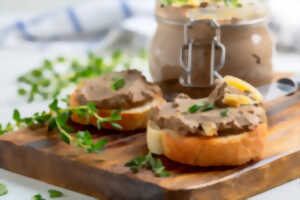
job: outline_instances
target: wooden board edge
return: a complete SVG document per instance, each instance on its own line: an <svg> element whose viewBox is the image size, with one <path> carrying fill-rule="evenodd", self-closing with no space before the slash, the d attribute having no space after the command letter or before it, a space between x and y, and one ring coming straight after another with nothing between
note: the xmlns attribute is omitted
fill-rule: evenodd
<svg viewBox="0 0 300 200"><path fill-rule="evenodd" d="M300 149L297 150L271 158L270 157L270 161L258 168L254 166L250 167L257 170L251 170L241 171L238 176L234 175L231 175L214 183L201 185L202 186L197 188L193 188L189 191L189 195L185 194L184 199L203 200L207 200L216 199L221 200L244 199L266 191L282 184L286 183L295 179L300 178ZM172 197L171 191L168 191L171 197ZM167 200L173 200L172 198L168 198ZM180 191L173 191L176 192L178 193Z"/></svg>

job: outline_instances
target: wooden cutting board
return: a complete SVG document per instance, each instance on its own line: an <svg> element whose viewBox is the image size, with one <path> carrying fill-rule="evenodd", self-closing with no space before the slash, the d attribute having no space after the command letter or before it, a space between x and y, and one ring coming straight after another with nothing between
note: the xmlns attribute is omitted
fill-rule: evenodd
<svg viewBox="0 0 300 200"><path fill-rule="evenodd" d="M230 200L243 199L272 188L289 181L300 177L300 91L291 96L280 98L265 105L268 114L270 131L269 135L266 139L266 148L263 161L252 163L239 167L222 167L208 168L192 167L175 163L163 157L163 162L172 175L166 178L157 178L150 171L144 170L137 174L132 174L128 168L124 167L124 164L135 157L146 154L147 150L145 136L145 131L126 133L108 132L102 131L95 134L95 139L106 137L111 140L101 154L86 154L62 142L55 133L47 133L46 128L26 129L9 134L0 137L0 167L30 177L49 183L86 194L102 199L117 200L217 200L226 199Z"/></svg>

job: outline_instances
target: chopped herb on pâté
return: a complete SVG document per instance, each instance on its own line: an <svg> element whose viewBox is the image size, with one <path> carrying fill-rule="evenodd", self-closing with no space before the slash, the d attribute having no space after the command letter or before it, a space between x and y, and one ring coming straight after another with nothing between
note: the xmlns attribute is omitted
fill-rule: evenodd
<svg viewBox="0 0 300 200"><path fill-rule="evenodd" d="M117 91L124 87L125 85L125 79L122 77L117 77L119 78L115 78L112 83L111 86L112 89L116 91Z"/></svg>
<svg viewBox="0 0 300 200"><path fill-rule="evenodd" d="M229 110L227 107L226 109L220 112L221 117L227 117Z"/></svg>
<svg viewBox="0 0 300 200"><path fill-rule="evenodd" d="M129 162L125 164L126 167L130 167L130 168L133 173L135 173L139 172L139 170L143 168L150 169L154 172L157 177L166 177L170 176L170 173L166 170L164 165L163 165L161 160L153 158L152 154L149 152L148 154L144 156L138 157Z"/></svg>
<svg viewBox="0 0 300 200"><path fill-rule="evenodd" d="M204 112L212 110L215 108L214 102L203 102L205 101L198 103L200 104L195 104L189 107L187 111L187 113L195 113L199 111Z"/></svg>

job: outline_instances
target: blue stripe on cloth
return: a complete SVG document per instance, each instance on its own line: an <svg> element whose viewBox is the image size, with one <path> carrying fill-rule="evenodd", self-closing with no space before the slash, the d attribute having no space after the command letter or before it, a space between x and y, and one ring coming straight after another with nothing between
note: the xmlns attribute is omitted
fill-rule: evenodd
<svg viewBox="0 0 300 200"><path fill-rule="evenodd" d="M76 32L81 33L79 32L83 32L83 29L76 14L74 9L70 7L71 8L67 8L67 13L69 16L74 28Z"/></svg>
<svg viewBox="0 0 300 200"><path fill-rule="evenodd" d="M119 0L120 2L121 8L126 18L128 18L134 15L133 14L133 13L126 1L127 0Z"/></svg>
<svg viewBox="0 0 300 200"><path fill-rule="evenodd" d="M32 35L27 31L25 23L21 21L17 21L15 25L18 30L20 31L25 40L31 41L35 41L38 39Z"/></svg>

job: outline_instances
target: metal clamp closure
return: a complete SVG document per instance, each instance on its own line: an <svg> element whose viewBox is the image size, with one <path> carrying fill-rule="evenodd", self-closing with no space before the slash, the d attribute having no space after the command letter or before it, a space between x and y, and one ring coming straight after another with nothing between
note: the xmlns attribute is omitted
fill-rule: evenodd
<svg viewBox="0 0 300 200"><path fill-rule="evenodd" d="M222 79L222 76L217 72L225 65L226 50L225 46L221 43L221 25L214 20L193 20L184 25L184 44L181 49L180 56L180 66L184 69L185 73L184 75L180 77L180 84L186 87L210 87L214 85L215 78ZM210 66L208 77L209 75L209 80L206 84L196 85L192 83L192 75L191 77L192 69L193 47L200 46L200 42L195 41L189 37L189 31L196 23L205 23L214 29L215 29L216 33L211 42L211 49ZM220 64L216 65L215 63L216 57L216 48L222 49L221 50ZM185 54L187 51L187 56ZM186 58L187 57L187 61Z"/></svg>

